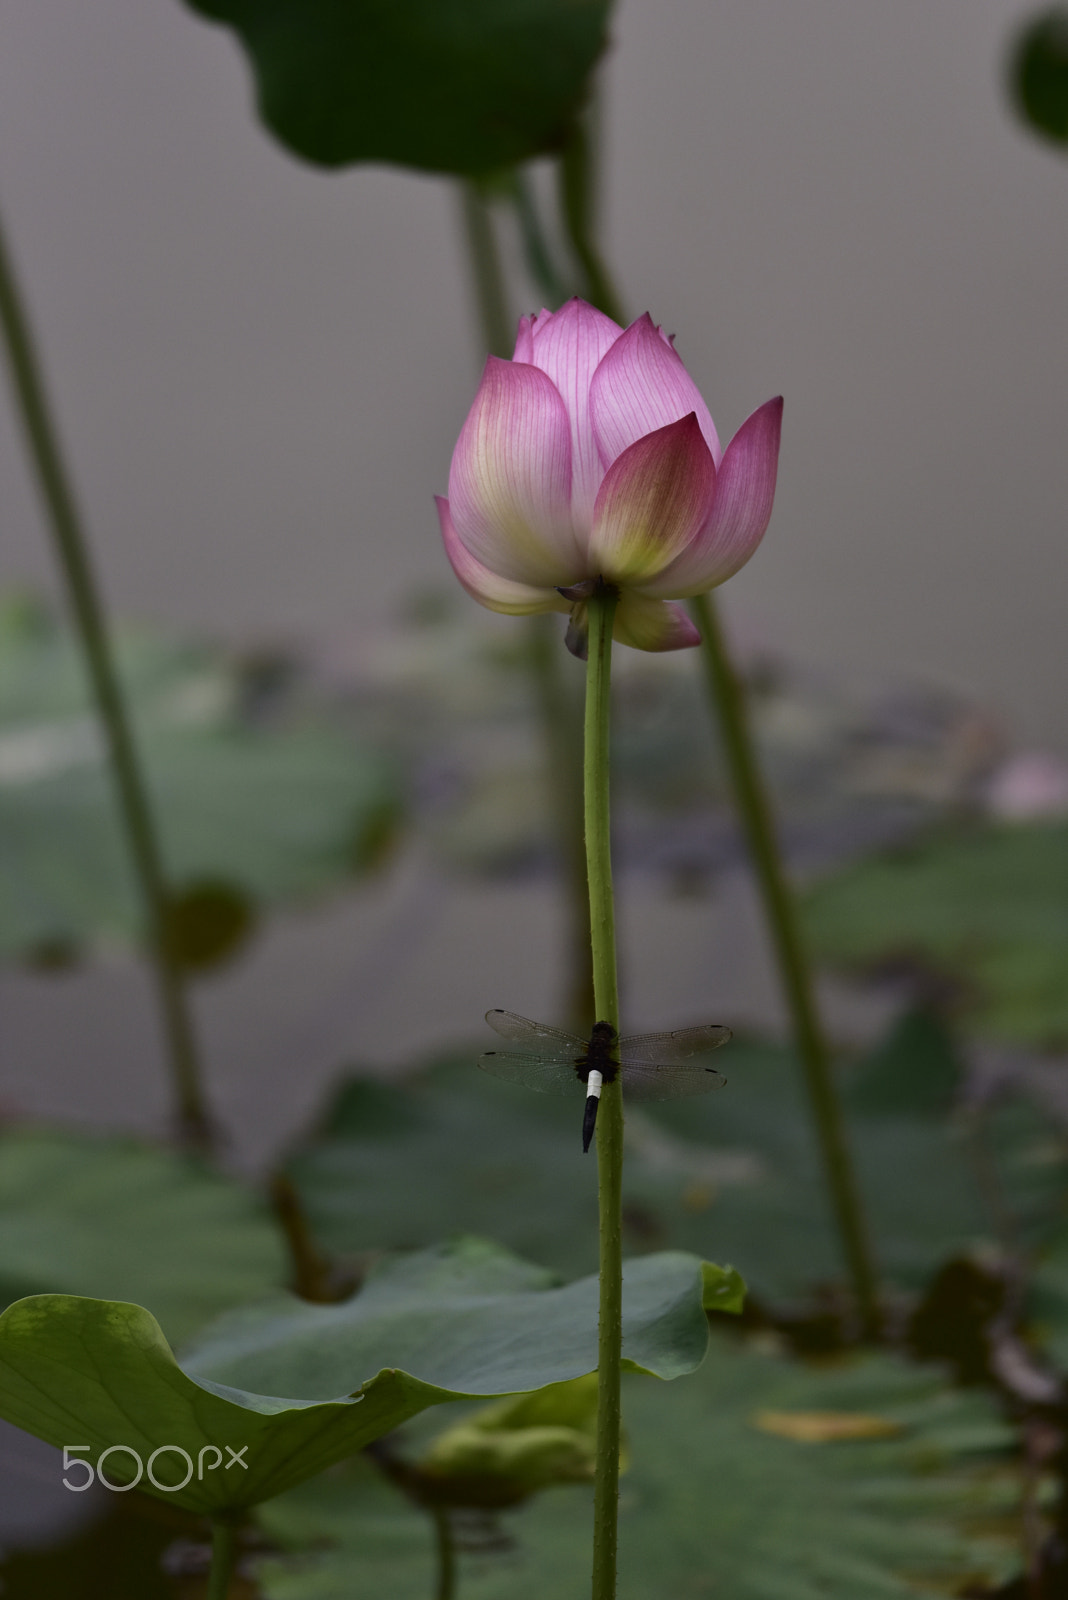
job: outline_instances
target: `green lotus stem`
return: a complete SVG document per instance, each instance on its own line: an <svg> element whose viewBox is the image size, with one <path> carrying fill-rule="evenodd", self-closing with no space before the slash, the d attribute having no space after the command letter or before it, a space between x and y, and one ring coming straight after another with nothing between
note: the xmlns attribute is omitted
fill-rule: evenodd
<svg viewBox="0 0 1068 1600"><path fill-rule="evenodd" d="M760 772L747 716L743 690L734 672L712 597L706 594L691 601L691 610L700 632L710 697L715 707L738 810L746 834L802 1065L835 1221L866 1333L874 1337L880 1328L877 1280L865 1220L832 1069L831 1055L818 1012L811 969L800 930L796 906L785 873L769 801Z"/></svg>
<svg viewBox="0 0 1068 1600"><path fill-rule="evenodd" d="M590 908L583 823L582 772L578 741L578 705L572 701L561 667L572 659L561 650L557 615L549 613L533 616L528 619L530 655L546 756L546 775L564 878L569 923L566 955L569 989L565 1008L569 1026L579 1033L588 1033L595 1019L590 932Z"/></svg>
<svg viewBox="0 0 1068 1600"><path fill-rule="evenodd" d="M514 331L510 319L504 280L490 206L473 180L463 180L460 185L461 210L484 346L495 355L506 359L511 355Z"/></svg>
<svg viewBox="0 0 1068 1600"><path fill-rule="evenodd" d="M435 1525L437 1558L437 1575L436 1600L455 1600L457 1567L455 1544L448 1508L434 1507L431 1513Z"/></svg>
<svg viewBox="0 0 1068 1600"><path fill-rule="evenodd" d="M181 972L170 951L167 936L168 897L157 831L110 645L104 611L93 569L88 545L62 455L29 323L0 224L0 316L16 401L41 492L104 735L120 815L146 918L149 950L175 1094L180 1135L192 1146L210 1146L213 1131L203 1092L197 1044Z"/></svg>
<svg viewBox="0 0 1068 1600"><path fill-rule="evenodd" d="M589 127L582 119L577 119L558 163L561 208L570 243L586 277L586 298L616 322L625 325L626 317L619 297L596 243L594 220L595 185L595 166L593 144Z"/></svg>
<svg viewBox="0 0 1068 1600"><path fill-rule="evenodd" d="M592 1600L614 1600L616 1583L619 1466L621 1422L623 1105L619 1077L603 1086L596 1128L598 1172L599 1248L598 1410L597 1415ZM590 598L584 753L584 803L594 991L596 1019L619 1029L619 1012L610 839L609 786L610 680L612 632L617 596L609 590Z"/></svg>
<svg viewBox="0 0 1068 1600"><path fill-rule="evenodd" d="M559 306L568 296L568 288L554 264L539 212L534 191L526 172L517 166L512 175L508 190L517 218L526 266L532 280L551 309Z"/></svg>
<svg viewBox="0 0 1068 1600"><path fill-rule="evenodd" d="M206 1600L227 1600L236 1561L237 1547L237 1528L235 1522L220 1518L212 1520L212 1558Z"/></svg>

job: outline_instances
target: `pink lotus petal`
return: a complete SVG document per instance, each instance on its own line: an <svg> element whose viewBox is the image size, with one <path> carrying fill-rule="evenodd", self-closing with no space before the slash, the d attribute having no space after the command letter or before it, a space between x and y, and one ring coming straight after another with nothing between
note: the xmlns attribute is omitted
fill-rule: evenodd
<svg viewBox="0 0 1068 1600"><path fill-rule="evenodd" d="M621 327L594 307L574 297L555 313L541 313L532 327L532 356L526 357L550 377L563 398L570 419L572 447L572 513L578 530L590 526L595 497L604 473L590 419L590 386L595 372L604 355L621 336Z"/></svg>
<svg viewBox="0 0 1068 1600"><path fill-rule="evenodd" d="M631 325L616 341L602 359L592 380L590 402L593 429L602 463L606 468L632 443L650 432L694 412L717 468L721 453L718 437L707 406L672 345L647 314Z"/></svg>
<svg viewBox="0 0 1068 1600"><path fill-rule="evenodd" d="M446 554L457 578L469 595L488 609L508 615L525 615L550 611L570 611L570 603L562 598L554 588L540 589L498 576L473 557L459 539L452 522L449 501L437 495L435 499Z"/></svg>
<svg viewBox="0 0 1068 1600"><path fill-rule="evenodd" d="M588 558L590 570L615 583L645 585L649 579L660 573L698 536L713 507L717 473L695 414L690 415L646 435L624 450L608 470L596 498Z"/></svg>
<svg viewBox="0 0 1068 1600"><path fill-rule="evenodd" d="M532 333L534 317L530 315L525 315L520 318L518 325L516 341L512 361L527 364L533 364L533 340Z"/></svg>
<svg viewBox="0 0 1068 1600"><path fill-rule="evenodd" d="M458 440L451 463L448 496L455 530L469 553L493 572L521 583L550 587L574 581L583 571L583 557L575 538L570 511L571 465L570 425L563 401L548 376L535 367L490 357L487 361L479 391Z"/></svg>
<svg viewBox="0 0 1068 1600"><path fill-rule="evenodd" d="M616 611L613 637L621 643L644 650L662 652L692 647L700 644L700 634L683 608L661 600L651 598L638 591L631 589L624 592Z"/></svg>
<svg viewBox="0 0 1068 1600"><path fill-rule="evenodd" d="M746 420L728 445L718 472L710 517L697 538L665 569L643 586L651 593L678 598L704 593L727 579L742 567L756 549L770 521L776 483L783 403L779 396L766 403Z"/></svg>

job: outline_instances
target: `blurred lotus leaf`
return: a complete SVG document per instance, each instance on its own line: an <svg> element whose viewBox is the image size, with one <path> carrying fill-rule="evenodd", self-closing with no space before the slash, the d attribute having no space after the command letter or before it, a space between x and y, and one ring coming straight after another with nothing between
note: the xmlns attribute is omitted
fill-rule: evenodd
<svg viewBox="0 0 1068 1600"><path fill-rule="evenodd" d="M991 1396L952 1388L941 1374L878 1356L819 1369L722 1337L700 1372L668 1388L637 1377L626 1381L623 1400L633 1458L621 1488L620 1600L721 1593L737 1600L923 1600L995 1586L1018 1568L1020 1486L1010 1435ZM431 1522L363 1461L352 1463L260 1509L257 1520L284 1554L261 1559L256 1572L267 1600L419 1600L433 1592L433 1535ZM460 1544L458 1586L465 1600L580 1600L589 1591L590 1493L580 1487L548 1488L473 1547L469 1537ZM830 1439L816 1447L766 1432L754 1422L762 1410L882 1419L883 1435Z"/></svg>
<svg viewBox="0 0 1068 1600"><path fill-rule="evenodd" d="M399 816L398 793L389 761L316 704L286 691L284 674L244 669L217 651L144 632L119 630L117 655L156 812L173 896L168 936L181 963L197 971L237 951L263 908L320 895L376 864L387 820ZM0 903L0 956L55 963L97 946L138 939L142 913L78 648L68 631L33 604L12 602L0 610L0 845L5 892Z"/></svg>
<svg viewBox="0 0 1068 1600"><path fill-rule="evenodd" d="M136 1461L144 1465L143 1488L175 1505L211 1514L259 1504L379 1438L421 1411L444 1401L534 1389L585 1374L597 1366L597 1279L550 1289L545 1271L478 1240L383 1263L354 1298L337 1306L317 1306L283 1297L224 1316L177 1362L154 1317L137 1304L42 1294L18 1301L0 1316L0 1416L57 1446L72 1446L97 1470L102 1452L111 1451L107 1477L121 1484L140 1479ZM709 1343L701 1261L679 1252L629 1264L624 1282L624 1360L628 1368L671 1379L691 1371L704 1359ZM204 1451L215 1453L206 1470L186 1473L182 1463L205 1463ZM244 1454L239 1471L221 1455ZM156 1452L162 1457L154 1478L147 1464Z"/></svg>
<svg viewBox="0 0 1068 1600"><path fill-rule="evenodd" d="M1023 25L1014 43L1009 68L1010 90L1018 112L1031 128L1049 140L1062 145L1068 144L1068 9L1058 6L1039 14Z"/></svg>
<svg viewBox="0 0 1068 1600"><path fill-rule="evenodd" d="M290 1172L319 1240L340 1254L429 1243L435 1231L491 1231L512 1248L569 1276L596 1268L596 1170L580 1151L578 1106L501 1082L477 1070L472 1052L397 1084L355 1078L342 1088L319 1129L293 1159ZM844 1276L799 1069L787 1048L736 1039L717 1058L729 1080L718 1095L628 1110L623 1235L629 1253L678 1248L743 1262L749 1287L763 1302L807 1301L815 1284L840 1284ZM954 1109L962 1071L950 1036L937 1020L920 1013L906 1016L868 1057L842 1073L857 1164L884 1275L893 1283L918 1289L944 1258L995 1235L1001 1202L983 1187L987 1144L1000 1171L1014 1228L1036 1239L1058 1204L1059 1170L1040 1154L1051 1143L1048 1122L1023 1101L968 1115Z"/></svg>
<svg viewBox="0 0 1068 1600"><path fill-rule="evenodd" d="M806 927L818 959L853 972L916 966L949 981L970 1024L987 1034L1037 1047L1059 1047L1068 1041L1068 823L977 825L963 831L939 831L912 845L849 866L816 884L805 900Z"/></svg>
<svg viewBox="0 0 1068 1600"><path fill-rule="evenodd" d="M557 640L564 618L536 618L555 636L548 652L532 629L494 626L499 619L471 619L461 600L421 608L404 626L363 641L359 662L346 669L369 733L411 771L422 827L450 868L495 875L544 874L555 866L557 850L543 728L548 716L566 724L564 737L580 753L583 674ZM957 698L920 688L880 693L841 687L773 660L752 657L746 670L754 728L790 859L806 871L850 860L875 848L911 837L974 800L1001 751L1000 735L989 717ZM623 651L614 669L613 821L620 866L653 869L686 890L700 889L720 870L742 867L748 860L702 682L685 654L658 656Z"/></svg>
<svg viewBox="0 0 1068 1600"><path fill-rule="evenodd" d="M442 173L481 174L560 148L586 96L589 73L606 45L610 0L187 0L193 11L234 28L247 52L254 72L259 114L278 139L296 155L327 168L374 160Z"/></svg>
<svg viewBox="0 0 1068 1600"><path fill-rule="evenodd" d="M221 1311L271 1292L284 1282L287 1267L281 1242L263 1201L250 1187L211 1171L199 1160L128 1138L105 1138L54 1129L12 1128L0 1136L0 1305L28 1295L57 1292L144 1303L152 1310L170 1341L180 1344Z"/></svg>

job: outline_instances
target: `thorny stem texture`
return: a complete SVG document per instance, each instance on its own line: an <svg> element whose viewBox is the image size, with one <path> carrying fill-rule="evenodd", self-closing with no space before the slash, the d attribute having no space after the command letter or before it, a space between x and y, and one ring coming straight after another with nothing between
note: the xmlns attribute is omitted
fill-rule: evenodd
<svg viewBox="0 0 1068 1600"><path fill-rule="evenodd" d="M622 1086L619 1078L603 1087L596 1131L600 1252L597 1415L592 1600L614 1600L616 1585L619 1464L621 1425L622 1261L621 1193L622 1189L623 1128ZM610 591L593 596L589 603L589 631L584 750L584 808L594 990L596 1018L619 1029L619 1013L610 840L609 779L610 679L612 633L617 596Z"/></svg>
<svg viewBox="0 0 1068 1600"><path fill-rule="evenodd" d="M712 597L705 595L691 601L691 609L702 638L702 650L711 698L715 706L739 813L744 826L800 1056L836 1225L866 1334L876 1336L880 1327L877 1281L842 1112L832 1072L831 1057L818 1012L812 975L800 930L795 902L787 881L768 798L756 758L742 688L733 670Z"/></svg>
<svg viewBox="0 0 1068 1600"><path fill-rule="evenodd" d="M0 224L0 316L16 398L83 653L105 740L119 811L144 908L148 944L176 1100L180 1136L190 1145L208 1147L212 1139L212 1128L204 1096L194 1028L180 969L169 948L167 936L168 897L157 831L109 641L104 610L49 405L29 323Z"/></svg>

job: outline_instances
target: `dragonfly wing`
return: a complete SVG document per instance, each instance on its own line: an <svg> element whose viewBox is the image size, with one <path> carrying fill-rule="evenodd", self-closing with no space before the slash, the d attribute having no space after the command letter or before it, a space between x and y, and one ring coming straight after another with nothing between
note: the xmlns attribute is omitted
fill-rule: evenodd
<svg viewBox="0 0 1068 1600"><path fill-rule="evenodd" d="M484 1052L478 1059L478 1066L491 1075L542 1092L558 1095L574 1096L582 1086L570 1061L563 1062L554 1056L497 1051Z"/></svg>
<svg viewBox="0 0 1068 1600"><path fill-rule="evenodd" d="M654 1101L696 1096L722 1087L727 1081L723 1074L710 1067L680 1065L652 1060L639 1060L627 1059L622 1066L621 1075L624 1099Z"/></svg>
<svg viewBox="0 0 1068 1600"><path fill-rule="evenodd" d="M485 1020L498 1034L511 1043L529 1049L532 1054L570 1066L587 1050L587 1041L563 1030L536 1022L505 1010L495 1009L485 1013Z"/></svg>
<svg viewBox="0 0 1068 1600"><path fill-rule="evenodd" d="M625 1067L632 1060L652 1064L669 1065L696 1055L709 1052L727 1043L733 1035L729 1027L710 1024L673 1031L623 1037L618 1041L619 1060Z"/></svg>

